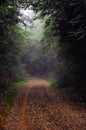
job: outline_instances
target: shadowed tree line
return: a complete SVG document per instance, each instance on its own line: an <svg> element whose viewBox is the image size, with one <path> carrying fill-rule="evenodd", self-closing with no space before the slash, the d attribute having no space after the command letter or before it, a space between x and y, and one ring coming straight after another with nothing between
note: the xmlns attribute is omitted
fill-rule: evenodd
<svg viewBox="0 0 86 130"><path fill-rule="evenodd" d="M41 40L41 43L37 41L37 44L35 40L35 44L33 44L33 40L32 42L28 47L27 51L23 57L24 58L22 58L25 65L25 68L26 72L32 76L45 77L45 78L51 74L52 74L53 77L55 70L56 62L54 62L56 59L56 53L54 48L51 48L50 50L50 48L46 50L45 47L46 49L46 45L49 43L43 42Z"/></svg>
<svg viewBox="0 0 86 130"><path fill-rule="evenodd" d="M68 88L72 94L75 93L76 93L85 98L86 90L86 14L86 4L85 0L46 0L42 1L36 0L38 1L33 0L31 3L36 11L41 11L41 17L44 17L45 15L49 15L49 18L46 23L46 37L52 45L51 39L57 39L56 41L57 49L57 64L60 63L59 67L59 69L57 65L56 74L57 84L62 88ZM59 77L58 75L59 73Z"/></svg>
<svg viewBox="0 0 86 130"><path fill-rule="evenodd" d="M24 38L21 32L23 32L22 31L18 25L17 27L17 23L19 22L18 16L19 14L19 10L17 1L11 0L1 0L0 3L0 93L1 93L5 90L10 86L14 83L13 82L23 79L23 70L22 68L23 64L21 64L21 59L23 52L22 53L23 41L24 41L23 38Z"/></svg>
<svg viewBox="0 0 86 130"><path fill-rule="evenodd" d="M48 65L51 61L52 62L50 57L49 56L50 55L53 57L54 54L52 54L53 52L46 52L46 54L44 54L42 48L44 48L43 45L41 46L41 42L40 44L38 39L38 41L34 40L33 39L31 44L31 32L27 29L27 26L24 27L23 23L25 22L23 21L22 20L22 14L20 14L20 9L28 7L29 9L29 1L27 5L27 1L19 0L21 1L7 0L9 1L3 0L5 1L0 1L0 41L0 93L1 93L0 97L4 95L2 94L5 92L7 92L8 88L12 86L14 83L24 79L26 77L26 73L33 75L41 75L46 71L45 73L48 73L48 69L52 67L51 63L49 68ZM30 28L29 28L30 30L32 29ZM47 57L47 53L48 55ZM20 24L21 23L23 24ZM41 35L40 36L41 38Z"/></svg>

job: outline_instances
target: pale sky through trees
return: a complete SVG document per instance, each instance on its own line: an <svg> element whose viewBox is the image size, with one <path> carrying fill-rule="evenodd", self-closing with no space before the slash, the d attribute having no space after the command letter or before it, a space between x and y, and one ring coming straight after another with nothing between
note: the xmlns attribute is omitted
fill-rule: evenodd
<svg viewBox="0 0 86 130"><path fill-rule="evenodd" d="M23 23L27 28L30 27L28 28L32 27L32 24L33 20L36 16L35 12L33 10L25 9L21 9L20 12L21 15L20 18L23 22Z"/></svg>
<svg viewBox="0 0 86 130"><path fill-rule="evenodd" d="M30 39L32 39L40 41L42 40L44 33L45 20L42 20L41 18L41 20L37 18L38 13L37 15L32 9L21 9L20 12L21 15L20 18L22 20L22 24L20 24L22 28L28 31L29 33L30 31L30 37L29 35Z"/></svg>

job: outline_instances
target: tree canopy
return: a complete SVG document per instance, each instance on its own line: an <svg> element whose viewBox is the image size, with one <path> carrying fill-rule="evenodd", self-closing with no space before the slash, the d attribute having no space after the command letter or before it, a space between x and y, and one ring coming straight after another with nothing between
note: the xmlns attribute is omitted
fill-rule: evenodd
<svg viewBox="0 0 86 130"><path fill-rule="evenodd" d="M72 90L81 94L82 93L86 93L86 66L86 62L85 58L86 54L86 16L86 2L83 0L57 0L59 1L53 0L46 0L42 1L37 0L37 1L34 0L30 3L33 4L35 10L41 12L41 16L44 17L45 15L49 15L50 16L46 23L47 33L46 31L47 36L59 39L59 44L58 46L58 41L56 41L57 47L57 51L58 55L57 60L60 59L62 66L61 64L60 69L56 69L60 71L60 76L57 81L59 81L56 83L58 83L60 87L67 87ZM58 48L60 48L60 51L58 51ZM58 76L58 71L57 72L57 78Z"/></svg>
<svg viewBox="0 0 86 130"><path fill-rule="evenodd" d="M31 4L32 7L35 11L40 13L40 17L43 18L47 17L45 28L45 39L49 44L45 47L50 46L48 47L55 45L55 49L57 52L57 58L54 62L58 63L57 64L56 71L55 75L56 75L57 82L60 88L66 87L70 89L74 92L76 92L80 94L86 94L86 59L85 61L86 52L86 4L85 0L33 0L7 0L9 1L4 0L0 2L0 30L1 28L0 35L0 71L1 69L0 78L1 86L7 86L3 84L10 84L14 79L16 80L21 79L23 72L21 68L22 68L22 55L24 51L22 49L23 44L22 31L17 25L18 22L19 24L19 9L22 8L29 8ZM4 87L0 87L1 90ZM52 60L53 62L53 57Z"/></svg>

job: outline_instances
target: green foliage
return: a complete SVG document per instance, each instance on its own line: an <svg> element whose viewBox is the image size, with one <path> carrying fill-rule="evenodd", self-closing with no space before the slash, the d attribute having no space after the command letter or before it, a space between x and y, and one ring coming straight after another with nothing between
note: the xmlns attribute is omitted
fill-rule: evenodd
<svg viewBox="0 0 86 130"><path fill-rule="evenodd" d="M25 48L23 44L24 40L23 41L24 36L22 36L21 32L22 30L18 27L17 22L18 24L18 20L19 10L17 4L18 4L17 1L14 1L10 0L8 1L0 2L0 33L0 93L2 93L15 82L24 78L24 74L22 60L22 55L24 54L24 50Z"/></svg>
<svg viewBox="0 0 86 130"><path fill-rule="evenodd" d="M27 48L27 44L22 44L27 42L28 41L28 37L27 32L25 32L17 26L18 20L19 10L18 6L28 7L29 5L33 5L34 10L41 13L41 18L45 18L46 15L47 17L46 24L45 28L46 28L45 34L46 40L46 44L49 40L51 44L47 44L47 47L55 45L57 52L57 61L55 61L57 64L56 73L58 84L61 87L70 87L74 91L72 92L77 92L81 95L85 95L86 93L86 58L85 60L86 52L86 2L83 0L57 0L47 0L41 1L37 0L18 0L20 1L15 0L15 1L10 0L8 1L0 1L0 93L16 81L23 79L24 75L22 74L24 74L22 61L22 55L23 57L25 50L23 49ZM38 38L38 34L37 37L35 38ZM58 41L59 38L59 43Z"/></svg>
<svg viewBox="0 0 86 130"><path fill-rule="evenodd" d="M52 86L54 88L58 87L57 86L56 81L54 79L51 79L47 81L51 84L49 85Z"/></svg>
<svg viewBox="0 0 86 130"><path fill-rule="evenodd" d="M37 40L39 42L43 39L44 33L45 19L36 19L33 23L33 27L30 31L29 29L29 33L30 33L32 34L28 37L32 40Z"/></svg>
<svg viewBox="0 0 86 130"><path fill-rule="evenodd" d="M9 105L7 106L12 106L13 105L16 93L16 90L21 87L25 86L28 82L28 80L23 80L15 83L11 86L9 88L6 92L5 90L4 100L4 104Z"/></svg>
<svg viewBox="0 0 86 130"><path fill-rule="evenodd" d="M12 89L16 89L23 86L29 82L28 80L24 80L13 84L14 85L10 88Z"/></svg>
<svg viewBox="0 0 86 130"><path fill-rule="evenodd" d="M81 96L86 94L86 58L85 60L86 52L86 10L86 2L82 0L59 0L53 0L47 1L49 0L40 1L36 0L38 1L33 0L32 3L36 11L41 11L41 16L44 17L45 15L49 15L50 17L48 21L47 19L46 26L46 34L47 38L49 35L48 41L52 39L53 38L58 39L59 36L59 46L56 41L57 57L57 67L56 72L57 78L57 82L60 87L64 88L66 87L71 88L72 92L77 93ZM84 96L83 96L84 98L86 97Z"/></svg>

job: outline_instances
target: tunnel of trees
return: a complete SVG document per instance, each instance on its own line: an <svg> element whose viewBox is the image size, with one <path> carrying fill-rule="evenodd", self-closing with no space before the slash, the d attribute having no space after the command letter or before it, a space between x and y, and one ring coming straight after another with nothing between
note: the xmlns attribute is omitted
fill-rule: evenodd
<svg viewBox="0 0 86 130"><path fill-rule="evenodd" d="M86 95L85 97L86 91L86 4L85 0L1 0L0 3L0 93L3 92L15 82L16 82L25 78L26 74L26 73L30 74L34 76L43 75L43 76L51 73L55 78L59 88L64 88L69 90L71 94L75 93L82 97L86 100ZM31 5L33 9L37 14L39 12L40 16L39 16L33 20L33 21L38 18L41 19L46 19L45 22L44 29L45 27L44 35L41 41L35 41L35 45L34 45L30 43L34 43L34 40L31 41L29 35L32 35L27 30L23 30L19 25L19 23L25 24L23 20L20 19L21 15L20 13L20 9L23 8L25 9L30 7Z"/></svg>

